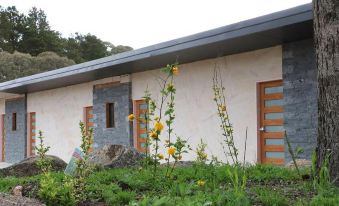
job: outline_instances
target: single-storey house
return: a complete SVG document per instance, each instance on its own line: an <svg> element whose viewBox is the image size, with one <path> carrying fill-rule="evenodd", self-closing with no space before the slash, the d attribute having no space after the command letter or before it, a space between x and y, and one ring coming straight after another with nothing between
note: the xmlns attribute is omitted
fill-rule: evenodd
<svg viewBox="0 0 339 206"><path fill-rule="evenodd" d="M176 119L174 125L174 132L183 138L187 138L191 147L195 148L201 139L208 144L207 153L225 161L224 153L220 144L222 140L217 109L213 100L212 79L215 64L221 70L223 82L226 89L227 106L229 110L230 119L234 127L235 142L241 156L244 151L246 127L248 134L246 160L250 162L285 164L291 160L284 137L285 129L293 148L302 147L305 151L299 158L308 158L315 147L317 132L317 76L313 43L313 19L311 3L248 20L177 39L103 58L59 69L0 83L0 132L0 160L13 163L35 154L34 147L38 130L42 130L47 145L51 146L50 153L68 161L74 149L80 145L80 136L79 121L84 121L87 128L92 127L94 131L94 150L108 144L122 144L136 147L140 151L144 151L145 125L137 121L129 122L126 117L131 113L140 114L146 108L142 98L147 87L156 99L159 94L159 87L156 78L161 75L160 68L178 61L180 71L174 80L177 89L175 107ZM192 152L183 157L184 160L193 160L196 156Z"/></svg>

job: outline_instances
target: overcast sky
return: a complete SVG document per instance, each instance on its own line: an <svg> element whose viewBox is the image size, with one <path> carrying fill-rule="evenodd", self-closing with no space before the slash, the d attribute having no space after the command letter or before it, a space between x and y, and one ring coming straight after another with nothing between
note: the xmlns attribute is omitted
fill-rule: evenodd
<svg viewBox="0 0 339 206"><path fill-rule="evenodd" d="M64 37L76 32L84 34L90 33L95 35L105 41L109 41L115 45L120 44L132 46L135 49L161 42L185 36L263 15L297 6L303 4L312 2L310 0L0 0L0 6L10 6L15 5L20 12L27 13L30 8L34 6L40 8L46 12L49 23L53 29L61 32Z"/></svg>

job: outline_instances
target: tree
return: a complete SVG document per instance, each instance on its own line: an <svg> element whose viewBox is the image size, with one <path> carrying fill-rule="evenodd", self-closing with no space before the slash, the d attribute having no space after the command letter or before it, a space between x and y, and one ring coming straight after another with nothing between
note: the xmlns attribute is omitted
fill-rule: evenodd
<svg viewBox="0 0 339 206"><path fill-rule="evenodd" d="M318 168L322 165L326 157L329 155L329 169L331 178L339 183L339 0L313 0L314 26L314 39L316 51L316 61L318 73L318 126L317 155Z"/></svg>
<svg viewBox="0 0 339 206"><path fill-rule="evenodd" d="M0 52L0 82L2 82L34 74L55 69L68 66L75 64L75 62L65 57L59 57L56 53L50 52L44 52L40 54L36 57L27 54L16 52L12 54L8 52Z"/></svg>
<svg viewBox="0 0 339 206"><path fill-rule="evenodd" d="M77 33L73 36L68 38L63 38L60 32L52 30L47 20L47 16L43 10L33 7L26 16L18 11L15 6L4 8L0 7L0 51L6 51L12 53L16 51L24 53L28 53L35 57L42 52L51 51L56 53L60 56L66 56L70 59L72 59L77 63L88 61L104 57L126 51L132 50L132 47L120 45L116 47L111 43L102 41L100 38L90 34L84 35Z"/></svg>
<svg viewBox="0 0 339 206"><path fill-rule="evenodd" d="M19 49L19 41L20 43L22 37L22 33L24 28L23 24L24 20L24 15L20 14L16 9L15 7L9 7L5 9L0 6L0 51L7 51L12 53L13 52Z"/></svg>
<svg viewBox="0 0 339 206"><path fill-rule="evenodd" d="M55 31L51 29L47 20L47 15L40 9L39 11L37 8L33 7L29 12L23 24L24 28L22 37L22 41L20 42L18 51L29 53L35 56L42 52L47 51L52 51L57 53L61 55L63 51L63 46L64 41L60 33Z"/></svg>

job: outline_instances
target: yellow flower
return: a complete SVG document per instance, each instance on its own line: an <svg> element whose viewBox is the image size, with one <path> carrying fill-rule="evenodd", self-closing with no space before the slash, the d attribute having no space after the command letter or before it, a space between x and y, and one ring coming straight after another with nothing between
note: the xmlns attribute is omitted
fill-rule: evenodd
<svg viewBox="0 0 339 206"><path fill-rule="evenodd" d="M163 130L164 126L163 125L160 121L156 121L155 126L154 124L154 129L159 132Z"/></svg>
<svg viewBox="0 0 339 206"><path fill-rule="evenodd" d="M164 155L162 154L158 154L158 158L161 160L164 159Z"/></svg>
<svg viewBox="0 0 339 206"><path fill-rule="evenodd" d="M177 66L174 66L172 69L172 74L174 75L178 75L179 74L179 70Z"/></svg>
<svg viewBox="0 0 339 206"><path fill-rule="evenodd" d="M168 148L168 154L170 155L174 155L176 151L176 148L175 147L172 147Z"/></svg>
<svg viewBox="0 0 339 206"><path fill-rule="evenodd" d="M220 111L226 111L226 106L225 105L221 105L219 108Z"/></svg>
<svg viewBox="0 0 339 206"><path fill-rule="evenodd" d="M197 183L197 185L201 187L204 186L206 182L203 180L198 180Z"/></svg>
<svg viewBox="0 0 339 206"><path fill-rule="evenodd" d="M156 132L152 131L151 131L149 135L150 137L154 139L158 139L158 134Z"/></svg>
<svg viewBox="0 0 339 206"><path fill-rule="evenodd" d="M129 121L133 121L135 118L134 114L130 114L129 116L128 114L128 119Z"/></svg>

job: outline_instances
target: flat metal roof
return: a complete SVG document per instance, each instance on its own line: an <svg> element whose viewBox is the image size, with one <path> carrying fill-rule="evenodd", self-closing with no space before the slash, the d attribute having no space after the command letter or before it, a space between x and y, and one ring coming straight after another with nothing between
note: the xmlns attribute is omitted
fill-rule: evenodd
<svg viewBox="0 0 339 206"><path fill-rule="evenodd" d="M313 17L311 4L305 4L300 6L233 24L207 31L138 49L103 58L47 72L37 74L1 83L0 84L0 92L4 92L21 94L45 90L77 84L109 77L155 69L176 61L182 64L191 62L254 50L273 46L289 42L313 37Z"/></svg>

